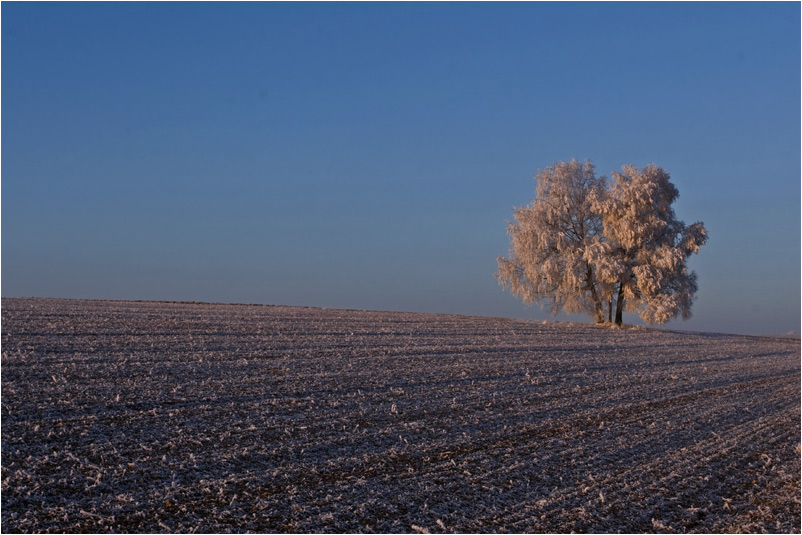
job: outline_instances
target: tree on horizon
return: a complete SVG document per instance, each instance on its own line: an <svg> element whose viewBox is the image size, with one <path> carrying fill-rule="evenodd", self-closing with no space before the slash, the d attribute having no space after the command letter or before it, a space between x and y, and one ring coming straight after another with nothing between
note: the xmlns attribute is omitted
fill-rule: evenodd
<svg viewBox="0 0 802 535"><path fill-rule="evenodd" d="M575 158L570 162L559 162L537 172L536 196L531 204L515 209L514 222L508 223L511 246L509 258L499 257L496 276L501 285L523 299L524 303L547 302L551 313L587 313L599 323L612 322L622 325L624 311L636 313L648 324L662 324L679 315L684 319L690 318L692 305L697 290L696 273L687 269L687 258L707 242L708 234L701 221L688 226L676 218L672 205L680 195L667 172L654 164L639 169L630 164L622 167L622 172L612 172L612 180L595 176L595 168L591 162L580 163Z"/></svg>

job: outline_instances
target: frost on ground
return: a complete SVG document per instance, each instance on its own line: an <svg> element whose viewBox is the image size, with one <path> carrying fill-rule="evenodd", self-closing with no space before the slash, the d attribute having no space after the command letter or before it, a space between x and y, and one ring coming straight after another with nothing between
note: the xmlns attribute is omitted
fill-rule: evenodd
<svg viewBox="0 0 802 535"><path fill-rule="evenodd" d="M800 344L798 340L647 330L607 330L591 326L476 317L261 306L82 301L42 299L2 299L2 532L247 532L800 532Z"/></svg>

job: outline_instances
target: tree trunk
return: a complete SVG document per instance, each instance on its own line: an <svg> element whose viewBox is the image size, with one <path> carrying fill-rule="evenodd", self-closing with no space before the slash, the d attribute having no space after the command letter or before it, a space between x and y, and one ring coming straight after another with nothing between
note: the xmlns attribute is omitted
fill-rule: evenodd
<svg viewBox="0 0 802 535"><path fill-rule="evenodd" d="M613 318L613 300L612 293L609 300L608 309L608 322L612 324Z"/></svg>
<svg viewBox="0 0 802 535"><path fill-rule="evenodd" d="M615 321L616 325L622 326L623 321L624 294L623 283L619 283L619 286L617 299Z"/></svg>
<svg viewBox="0 0 802 535"><path fill-rule="evenodd" d="M593 274L590 265L587 265L586 276L586 282L591 292L591 296L593 300L595 306L596 312L596 316L597 324L604 323L604 319L603 308L602 303L597 293L594 282L593 278Z"/></svg>

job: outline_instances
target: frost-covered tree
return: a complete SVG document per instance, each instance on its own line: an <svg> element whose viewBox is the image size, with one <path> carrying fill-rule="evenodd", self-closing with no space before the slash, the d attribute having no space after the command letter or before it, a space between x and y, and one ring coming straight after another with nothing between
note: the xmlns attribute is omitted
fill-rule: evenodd
<svg viewBox="0 0 802 535"><path fill-rule="evenodd" d="M608 320L621 324L624 310L637 313L648 323L663 323L678 315L689 319L696 288L696 274L687 270L686 259L706 243L707 233L701 222L688 227L676 218L671 206L679 195L667 172L653 164L640 170L631 165L623 166L623 173L614 173L611 183L604 177L596 179L593 164L574 161L555 164L538 173L536 195L531 205L517 209L508 229L512 243L509 258L499 257L497 277L500 283L529 304L538 301L548 301L551 312L586 312L600 323L605 321L605 307Z"/></svg>
<svg viewBox="0 0 802 535"><path fill-rule="evenodd" d="M598 322L604 322L601 298L602 292L586 251L602 238L602 219L599 213L593 211L592 201L598 197L596 193L605 188L605 178L596 178L593 164L573 161L557 163L537 173L536 197L530 205L518 208L514 215L515 222L508 225L511 244L509 258L499 257L497 279L527 304L543 300L549 300L551 313L556 314L563 310L568 313L585 312L595 316Z"/></svg>
<svg viewBox="0 0 802 535"><path fill-rule="evenodd" d="M688 226L676 218L672 205L679 195L667 172L655 165L649 165L642 169L627 165L622 168L623 173L613 172L609 190L593 195L593 211L601 215L604 241L602 245L590 251L590 261L596 269L598 278L615 289L616 309L616 324L621 324L623 310L638 313L644 322L662 324L679 315L684 319L690 318L692 305L697 288L695 273L687 270L686 259L707 242L707 232L701 221Z"/></svg>

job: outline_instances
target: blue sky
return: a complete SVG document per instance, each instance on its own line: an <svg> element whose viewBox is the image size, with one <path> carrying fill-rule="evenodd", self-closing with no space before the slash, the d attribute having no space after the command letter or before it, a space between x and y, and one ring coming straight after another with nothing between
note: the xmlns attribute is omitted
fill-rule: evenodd
<svg viewBox="0 0 802 535"><path fill-rule="evenodd" d="M690 262L700 281L693 319L669 323L667 328L756 334L800 331L800 3L2 3L2 296L220 301L548 318L537 306L527 308L495 282L496 257L508 254L507 223L516 207L532 201L536 171L562 159L590 159L604 175L627 163L656 163L669 171L681 194L675 211L687 224L701 219L711 234L709 243Z"/></svg>

